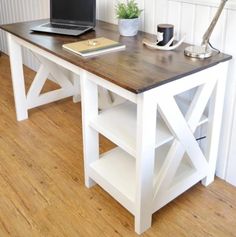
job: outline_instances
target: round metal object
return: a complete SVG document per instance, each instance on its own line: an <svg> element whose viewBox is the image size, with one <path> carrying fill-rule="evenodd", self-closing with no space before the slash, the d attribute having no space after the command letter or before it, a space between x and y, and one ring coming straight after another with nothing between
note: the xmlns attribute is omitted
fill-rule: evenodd
<svg viewBox="0 0 236 237"><path fill-rule="evenodd" d="M189 57L203 59L208 58L212 56L213 52L210 48L203 46L190 46L186 48L185 47L184 54Z"/></svg>

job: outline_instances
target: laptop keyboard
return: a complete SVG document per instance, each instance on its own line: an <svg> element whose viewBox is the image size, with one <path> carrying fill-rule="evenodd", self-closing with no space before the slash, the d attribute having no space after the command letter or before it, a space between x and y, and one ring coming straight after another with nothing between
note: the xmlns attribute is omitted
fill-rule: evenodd
<svg viewBox="0 0 236 237"><path fill-rule="evenodd" d="M43 25L43 27L47 27L61 29L77 30L81 30L82 31L88 28L89 27L81 26L77 26L67 25L57 24L50 23Z"/></svg>

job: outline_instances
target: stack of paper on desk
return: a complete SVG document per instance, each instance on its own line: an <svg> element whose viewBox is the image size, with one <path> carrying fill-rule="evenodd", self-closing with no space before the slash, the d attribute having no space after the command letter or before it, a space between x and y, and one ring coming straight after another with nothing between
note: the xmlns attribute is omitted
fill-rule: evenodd
<svg viewBox="0 0 236 237"><path fill-rule="evenodd" d="M82 56L89 56L101 54L108 52L120 50L125 49L126 46L118 42L102 37L100 38L92 39L88 40L80 41L72 43L64 44L63 47L64 48Z"/></svg>

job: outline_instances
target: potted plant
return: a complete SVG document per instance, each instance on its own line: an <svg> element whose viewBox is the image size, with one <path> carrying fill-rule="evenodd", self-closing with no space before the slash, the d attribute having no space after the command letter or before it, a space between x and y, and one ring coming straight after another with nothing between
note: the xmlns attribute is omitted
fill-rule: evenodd
<svg viewBox="0 0 236 237"><path fill-rule="evenodd" d="M136 0L126 0L126 2L118 2L118 4L116 6L116 14L118 19L119 31L121 35L126 36L133 36L137 34L139 27L139 22L140 22L139 18L141 14L142 10L140 9L139 8L137 2L134 1Z"/></svg>

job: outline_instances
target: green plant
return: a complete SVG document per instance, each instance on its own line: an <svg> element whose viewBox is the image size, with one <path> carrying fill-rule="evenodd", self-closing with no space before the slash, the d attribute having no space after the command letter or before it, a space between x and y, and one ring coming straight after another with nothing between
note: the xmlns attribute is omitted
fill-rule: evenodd
<svg viewBox="0 0 236 237"><path fill-rule="evenodd" d="M136 0L126 0L126 3L120 2L116 5L116 12L117 18L122 19L129 19L138 18L143 10L139 9L138 4L134 1Z"/></svg>

